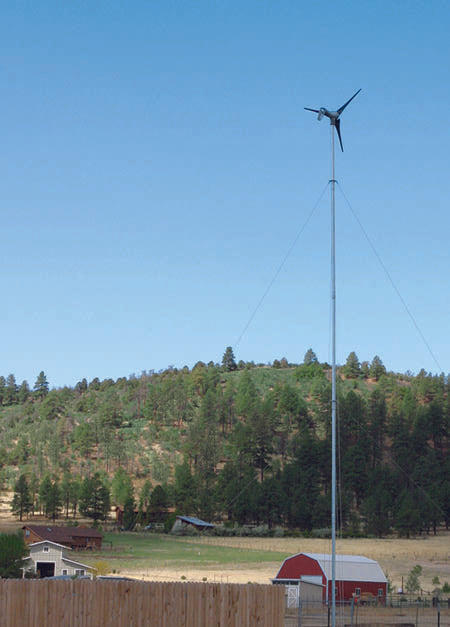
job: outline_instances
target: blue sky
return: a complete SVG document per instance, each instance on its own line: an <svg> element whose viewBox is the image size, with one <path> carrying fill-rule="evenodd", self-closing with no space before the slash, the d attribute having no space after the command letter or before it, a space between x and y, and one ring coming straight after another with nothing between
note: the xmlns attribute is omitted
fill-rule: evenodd
<svg viewBox="0 0 450 627"><path fill-rule="evenodd" d="M237 340L330 177L329 125L302 107L340 107L359 87L363 90L341 117L345 154L337 153L336 178L431 348L433 358L411 321L339 191L337 195L337 356L341 363L353 349L363 361L379 354L389 370L450 372L449 207L450 84L449 3L441 1L266 2L61 2L42 0L38 3L14 2L0 8L1 61L0 102L1 125L0 194L2 277L2 374L33 382L44 369L52 386L73 385L82 378L126 376L133 372L221 360L225 347L232 344L237 358L265 363L284 356L298 363L310 346L321 360L330 360L329 195L327 191L238 345Z"/></svg>

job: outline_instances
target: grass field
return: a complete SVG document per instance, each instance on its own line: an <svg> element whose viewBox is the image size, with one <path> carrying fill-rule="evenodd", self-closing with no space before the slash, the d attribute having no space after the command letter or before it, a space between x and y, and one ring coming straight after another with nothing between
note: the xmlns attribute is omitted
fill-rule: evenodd
<svg viewBox="0 0 450 627"><path fill-rule="evenodd" d="M105 570L143 579L178 581L182 578L200 582L206 577L208 581L269 583L271 578L275 577L284 558L299 552L331 553L330 540L297 538L261 538L177 537L147 533L106 533L103 551L94 554L78 552L72 557L84 563L104 562ZM432 591L432 578L439 577L441 584L450 580L450 532L441 530L438 536L425 536L407 540L395 538L381 539L346 539L337 541L337 552L343 554L361 554L378 561L396 589L400 587L414 565L419 564L423 567L422 588L426 591ZM12 532L24 525L10 515L9 500L4 495L0 500L0 531ZM34 524L45 524L44 520L33 519ZM65 524L62 519L56 524ZM86 524L90 521L79 521Z"/></svg>
<svg viewBox="0 0 450 627"><path fill-rule="evenodd" d="M182 538L148 533L112 533L105 535L104 550L94 554L80 554L75 558L90 564L100 561L104 562L110 572L146 579L167 580L179 580L183 578L196 581L225 581L243 583L250 581L267 584L276 574L284 558L298 552L330 553L330 540L279 538L250 538L186 537ZM343 554L361 554L377 560L396 588L401 586L414 564L419 564L424 568L421 583L424 591L432 591L432 579L438 575L441 582L450 581L450 534L442 531L440 535L413 539L353 539L337 540L337 552Z"/></svg>
<svg viewBox="0 0 450 627"><path fill-rule="evenodd" d="M132 533L122 532L105 534L103 551L97 553L89 554L89 561L96 560L103 560L108 562L113 570L119 568L125 569L160 568L171 567L175 564L179 567L201 567L207 569L213 567L235 565L245 563L251 563L272 562L276 564L285 557L285 553L276 551L270 548L228 546L213 542L203 543L194 541L190 538L179 538L168 535L148 533Z"/></svg>

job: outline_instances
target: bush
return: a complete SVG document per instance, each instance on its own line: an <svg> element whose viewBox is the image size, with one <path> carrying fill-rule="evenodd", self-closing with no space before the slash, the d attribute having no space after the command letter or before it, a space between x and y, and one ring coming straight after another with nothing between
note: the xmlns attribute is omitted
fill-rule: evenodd
<svg viewBox="0 0 450 627"><path fill-rule="evenodd" d="M323 368L323 366L316 362L308 364L303 364L297 367L294 371L294 376L298 381L305 380L311 380L317 378L325 378L325 374Z"/></svg>
<svg viewBox="0 0 450 627"><path fill-rule="evenodd" d="M100 560L95 562L94 562L93 566L96 570L96 571L95 575L98 576L103 575L107 575L110 571L109 565L106 561L102 561Z"/></svg>
<svg viewBox="0 0 450 627"><path fill-rule="evenodd" d="M14 534L0 533L0 578L18 578L22 576L22 572L21 570L23 558L27 556L28 552L28 548L25 543L22 530Z"/></svg>
<svg viewBox="0 0 450 627"><path fill-rule="evenodd" d="M167 516L164 522L164 533L170 533L174 524L176 520L177 515L175 511Z"/></svg>

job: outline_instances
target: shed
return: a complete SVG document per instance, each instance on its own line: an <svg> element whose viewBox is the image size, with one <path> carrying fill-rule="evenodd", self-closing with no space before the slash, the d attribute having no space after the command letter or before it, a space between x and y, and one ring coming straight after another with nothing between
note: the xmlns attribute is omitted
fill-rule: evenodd
<svg viewBox="0 0 450 627"><path fill-rule="evenodd" d="M322 590L324 587L321 583L316 583L304 580L294 583L290 580L276 579L272 579L272 584L285 585L286 607L291 608L295 608L299 607L299 603L316 604L322 604Z"/></svg>
<svg viewBox="0 0 450 627"><path fill-rule="evenodd" d="M24 572L30 571L36 574L41 578L60 576L80 576L91 575L95 569L86 565L69 558L67 554L71 549L67 547L51 541L46 540L29 544L30 556L24 559Z"/></svg>
<svg viewBox="0 0 450 627"><path fill-rule="evenodd" d="M183 529L189 528L194 528L199 531L203 531L206 529L213 529L214 525L206 522L194 517L183 516L177 515L175 522L172 528L172 531L179 531Z"/></svg>
<svg viewBox="0 0 450 627"><path fill-rule="evenodd" d="M335 572L336 586L336 602L349 601L353 598L358 599L362 597L377 599L382 602L386 600L387 588L387 579L377 561L362 556L352 555L336 555L336 568ZM285 559L278 573L272 582L293 585L303 582L317 583L323 585L322 601L327 602L331 599L332 569L332 558L331 554L307 553L300 553Z"/></svg>

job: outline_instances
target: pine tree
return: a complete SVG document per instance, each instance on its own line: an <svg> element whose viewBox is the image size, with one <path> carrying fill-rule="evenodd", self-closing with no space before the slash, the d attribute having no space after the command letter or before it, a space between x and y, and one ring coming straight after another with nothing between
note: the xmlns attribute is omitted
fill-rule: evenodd
<svg viewBox="0 0 450 627"><path fill-rule="evenodd" d="M62 501L60 487L56 480L52 484L48 494L46 505L46 515L54 521L57 517L61 509Z"/></svg>
<svg viewBox="0 0 450 627"><path fill-rule="evenodd" d="M93 477L86 477L82 483L79 501L79 509L82 514L96 521L100 519L106 519L110 508L110 495L109 488L103 482L100 477L99 473L95 473Z"/></svg>
<svg viewBox="0 0 450 627"><path fill-rule="evenodd" d="M40 510L47 514L47 503L49 500L52 487L52 484L50 476L47 472L41 482L39 489L39 496Z"/></svg>
<svg viewBox="0 0 450 627"><path fill-rule="evenodd" d="M130 531L134 528L136 523L135 504L133 497L131 495L126 498L124 506L123 518L122 523L123 529L126 531Z"/></svg>
<svg viewBox="0 0 450 627"><path fill-rule="evenodd" d="M19 403L24 403L29 398L31 393L30 388L28 383L25 379L21 384L18 390L18 399Z"/></svg>
<svg viewBox="0 0 450 627"><path fill-rule="evenodd" d="M19 515L19 520L22 521L23 514L26 514L30 512L32 508L32 501L28 483L25 475L23 473L19 478L15 485L13 498L11 504L11 510L14 515Z"/></svg>
<svg viewBox="0 0 450 627"><path fill-rule="evenodd" d="M370 377L378 381L382 375L386 373L386 369L380 357L377 354L373 359L370 365L369 370Z"/></svg>
<svg viewBox="0 0 450 627"><path fill-rule="evenodd" d="M134 491L131 478L122 467L117 469L111 484L111 489L113 501L116 505L124 506L126 501L131 498L134 502Z"/></svg>
<svg viewBox="0 0 450 627"><path fill-rule="evenodd" d="M9 374L6 381L6 386L4 400L4 405L10 405L17 402L18 398L18 389L15 378L14 374Z"/></svg>
<svg viewBox="0 0 450 627"><path fill-rule="evenodd" d="M0 406L4 404L4 401L6 397L6 381L4 377L2 376L0 376Z"/></svg>
<svg viewBox="0 0 450 627"><path fill-rule="evenodd" d="M49 385L44 371L41 371L38 376L34 385L33 391L36 398L43 399L48 394L49 390Z"/></svg>
<svg viewBox="0 0 450 627"><path fill-rule="evenodd" d="M318 359L315 353L312 349L313 348L309 348L305 354L304 359L304 364L306 365L310 365L314 363L318 363Z"/></svg>
<svg viewBox="0 0 450 627"><path fill-rule="evenodd" d="M230 346L226 348L226 349L222 359L222 365L226 371L233 371L237 369L237 366L232 348Z"/></svg>
<svg viewBox="0 0 450 627"><path fill-rule="evenodd" d="M360 363L357 356L355 352L351 352L348 356L344 367L343 372L347 378L357 378L360 373Z"/></svg>

